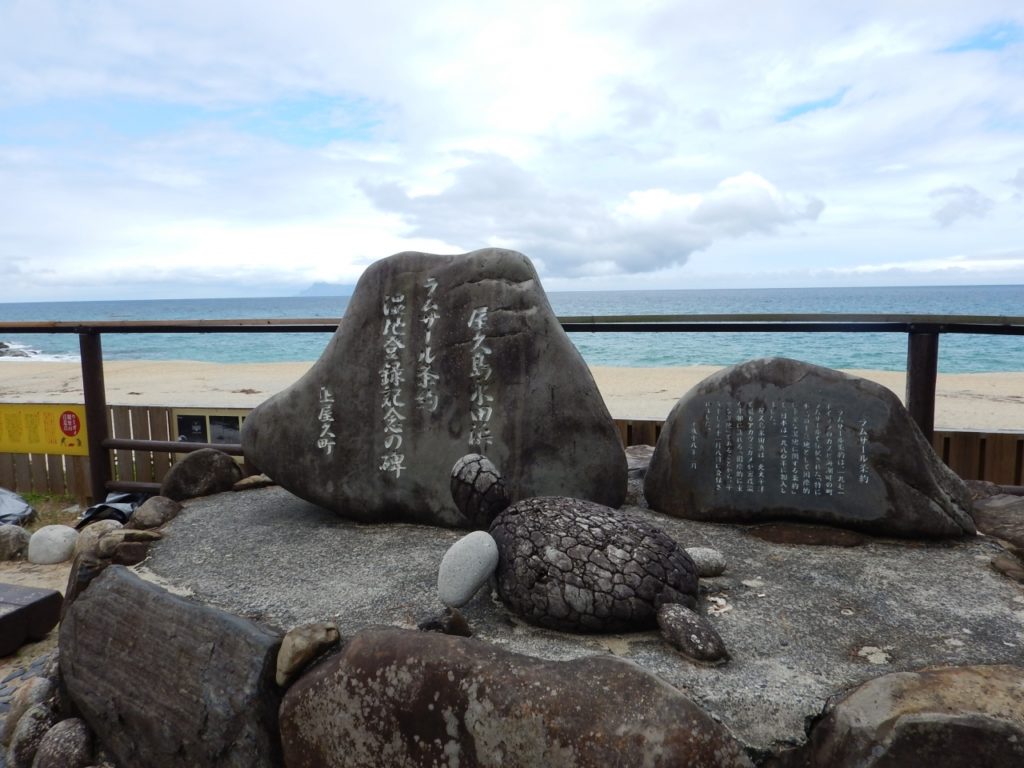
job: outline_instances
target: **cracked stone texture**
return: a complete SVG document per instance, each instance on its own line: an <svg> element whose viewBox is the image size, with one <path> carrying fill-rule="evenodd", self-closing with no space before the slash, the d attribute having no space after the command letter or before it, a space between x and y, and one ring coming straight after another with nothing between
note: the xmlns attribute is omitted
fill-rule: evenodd
<svg viewBox="0 0 1024 768"><path fill-rule="evenodd" d="M975 533L968 488L936 455L896 396L881 385L833 370L784 358L764 358L733 366L708 377L680 399L667 418L644 481L644 493L651 508L671 515L715 522L761 523L776 520L822 523L879 535L924 538L959 537Z"/></svg>
<svg viewBox="0 0 1024 768"><path fill-rule="evenodd" d="M480 454L468 454L459 459L452 468L450 486L452 497L457 507L474 528L487 529L495 517L511 504L507 489L499 471L490 460Z"/></svg>
<svg viewBox="0 0 1024 768"><path fill-rule="evenodd" d="M1018 664L1024 656L1024 588L991 569L990 559L1005 550L987 536L931 542L869 538L858 547L772 543L754 537L747 527L687 520L645 510L625 510L668 532L680 545L713 547L725 556L730 568L722 577L699 580L708 618L732 655L729 663L715 668L690 663L664 641L657 630L601 634L569 633L532 626L511 612L492 591L482 590L460 610L477 640L514 652L552 661L612 654L632 661L679 689L720 720L743 742L761 751L804 741L806 720L820 714L829 698L883 674L937 665ZM383 625L413 629L422 618L445 611L436 593L437 568L445 552L462 534L456 530L408 524L366 525L343 519L274 487L192 500L169 526L138 573L194 595L194 599L284 630L314 621L334 621L344 639L367 627ZM875 664L860 652L866 647L881 648L887 661ZM112 644L124 656L120 629L112 628L119 640Z"/></svg>
<svg viewBox="0 0 1024 768"><path fill-rule="evenodd" d="M446 526L472 527L450 497L449 478L455 461L469 452L484 453L499 467L512 500L542 495L568 495L618 507L626 493L626 463L618 433L586 364L557 321L529 258L510 250L487 249L449 257L407 251L370 265L357 285L338 329L320 358L301 380L257 407L245 421L241 438L247 461L298 496L350 518L368 522L401 520ZM394 406L383 387L386 358L385 345L397 326L399 345L393 351L402 376ZM424 307L431 298L426 283L436 279L437 318L430 331L430 368L420 368L427 351ZM470 442L475 410L479 422L485 418L494 443L482 446ZM437 374L435 410L420 406L433 404L420 385L420 372ZM402 455L401 470L380 469L390 451ZM469 322L482 307L487 310L480 340ZM385 417L392 407L391 423L400 427L388 448ZM384 307L396 295L406 299L385 322ZM326 424L336 444L317 447ZM488 354L476 357L480 392L473 383L474 355L484 349ZM326 411L321 403L324 387L333 401Z"/></svg>
<svg viewBox="0 0 1024 768"><path fill-rule="evenodd" d="M166 766L275 766L281 764L276 711L281 697L274 680L281 635L229 613L174 595L119 565L106 568L73 603L60 626L60 671L70 697L119 765L159 768Z"/></svg>
<svg viewBox="0 0 1024 768"><path fill-rule="evenodd" d="M596 766L678 766L753 767L730 732L695 705L687 696L632 663L611 657L552 662L512 653L475 640L395 629L365 630L354 637L340 653L298 681L285 696L281 710L282 743L288 768L379 768L452 765L486 768L592 768Z"/></svg>
<svg viewBox="0 0 1024 768"><path fill-rule="evenodd" d="M545 627L569 631L608 632L654 627L659 607L667 603L679 603L696 608L697 577L695 564L675 540L650 523L594 503L563 497L543 497L524 500L505 510L491 525L491 533L498 545L497 589L503 601L527 621Z"/></svg>

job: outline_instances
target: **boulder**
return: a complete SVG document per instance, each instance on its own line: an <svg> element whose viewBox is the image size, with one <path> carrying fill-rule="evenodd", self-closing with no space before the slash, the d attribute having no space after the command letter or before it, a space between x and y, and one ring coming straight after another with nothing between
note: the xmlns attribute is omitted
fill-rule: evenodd
<svg viewBox="0 0 1024 768"><path fill-rule="evenodd" d="M875 383L828 369L780 357L751 361L723 370L704 380L679 400L666 421L645 479L645 495L651 508L669 514L704 521L754 523L777 520L820 523L854 529L874 535L931 538L966 536L975 532L969 495L962 481L943 464L893 392Z"/></svg>
<svg viewBox="0 0 1024 768"><path fill-rule="evenodd" d="M27 710L34 705L52 701L58 692L54 681L47 677L37 676L27 681L17 689L11 699L7 716L0 729L0 744L5 746L9 744L18 723Z"/></svg>
<svg viewBox="0 0 1024 768"><path fill-rule="evenodd" d="M452 464L468 453L484 454L499 468L511 500L549 494L569 495L617 507L625 496L626 464L618 433L586 364L558 323L529 260L519 252L485 249L456 257L404 252L372 264L361 277L337 331L315 366L293 386L257 407L244 423L241 439L246 459L296 495L339 514L368 523L398 520L467 528L472 524L456 507L448 490Z"/></svg>
<svg viewBox="0 0 1024 768"><path fill-rule="evenodd" d="M81 554L95 555L99 540L107 533L124 527L121 522L111 519L101 519L84 526L79 532L79 536L75 543L74 552L75 557Z"/></svg>
<svg viewBox="0 0 1024 768"><path fill-rule="evenodd" d="M119 765L172 766L277 766L280 759L277 731L278 690L273 680L281 637L234 615L176 596L119 566L109 566L72 604L60 626L60 670L70 697Z"/></svg>
<svg viewBox="0 0 1024 768"><path fill-rule="evenodd" d="M26 559L31 534L18 524L1 524L0 529L0 561L21 560Z"/></svg>
<svg viewBox="0 0 1024 768"><path fill-rule="evenodd" d="M337 626L329 622L317 622L294 628L284 636L277 659L275 679L278 685L284 687L291 683L300 672L314 660L339 643L340 637Z"/></svg>
<svg viewBox="0 0 1024 768"><path fill-rule="evenodd" d="M90 765L92 759L93 745L92 733L85 722L79 718L69 718L58 723L47 731L38 746L32 768L85 768Z"/></svg>
<svg viewBox="0 0 1024 768"><path fill-rule="evenodd" d="M173 465L163 480L159 495L179 502L187 499L205 496L231 490L236 482L242 478L241 469L231 456L221 451L209 447L188 454L185 458Z"/></svg>
<svg viewBox="0 0 1024 768"><path fill-rule="evenodd" d="M79 534L73 527L62 525L48 525L40 528L31 535L28 548L28 561L34 564L53 564L63 562L70 559L73 554L75 544Z"/></svg>
<svg viewBox="0 0 1024 768"><path fill-rule="evenodd" d="M1016 768L1024 764L1024 667L997 665L934 668L916 672L893 673L868 681L836 703L812 729L807 746L786 756L782 763L789 768L854 768L880 768L892 766L941 766L945 768Z"/></svg>
<svg viewBox="0 0 1024 768"><path fill-rule="evenodd" d="M7 768L31 768L34 759L40 743L47 732L56 722L57 716L48 703L39 703L29 707L19 719L11 737L7 752Z"/></svg>
<svg viewBox="0 0 1024 768"><path fill-rule="evenodd" d="M451 608L456 608L466 604L494 572L499 558L497 546L492 536L484 531L474 531L456 542L445 554L439 567L438 576L438 596L445 605Z"/></svg>
<svg viewBox="0 0 1024 768"><path fill-rule="evenodd" d="M179 502L165 496L154 496L146 501L136 509L126 527L134 529L152 529L161 527L176 516L181 511L182 506Z"/></svg>
<svg viewBox="0 0 1024 768"><path fill-rule="evenodd" d="M285 762L290 768L323 767L367 768L406 765L466 765L509 768L669 765L750 766L749 760L730 732L679 691L632 663L608 655L564 661L548 661L511 653L472 639L397 629L361 631L334 657L299 679L286 694L281 708L281 728Z"/></svg>

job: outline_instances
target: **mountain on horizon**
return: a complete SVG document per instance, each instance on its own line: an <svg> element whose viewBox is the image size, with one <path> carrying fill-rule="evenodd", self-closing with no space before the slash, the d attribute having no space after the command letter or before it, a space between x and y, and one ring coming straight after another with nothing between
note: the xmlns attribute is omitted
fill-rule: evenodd
<svg viewBox="0 0 1024 768"><path fill-rule="evenodd" d="M297 295L304 297L344 297L351 296L354 289L354 285L318 281L303 290Z"/></svg>

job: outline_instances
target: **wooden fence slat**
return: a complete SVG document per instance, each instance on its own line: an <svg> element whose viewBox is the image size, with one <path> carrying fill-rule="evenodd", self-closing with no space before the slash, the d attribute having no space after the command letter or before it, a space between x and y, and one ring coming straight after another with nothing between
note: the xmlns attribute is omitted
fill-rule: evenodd
<svg viewBox="0 0 1024 768"><path fill-rule="evenodd" d="M63 457L59 455L47 455L45 458L47 467L48 485L48 492L52 494L61 495L67 495L65 473Z"/></svg>
<svg viewBox="0 0 1024 768"><path fill-rule="evenodd" d="M128 439L132 438L130 410L128 406L110 406L110 413L112 428L111 435L117 438ZM118 481L131 481L135 480L134 456L131 450L118 450L114 452L115 458L115 476Z"/></svg>
<svg viewBox="0 0 1024 768"><path fill-rule="evenodd" d="M947 431L936 431L933 435L932 442L932 446L937 456L942 460L948 464L949 459L948 446L950 433Z"/></svg>
<svg viewBox="0 0 1024 768"><path fill-rule="evenodd" d="M981 479L981 435L977 433L954 433L950 438L948 466L963 479Z"/></svg>
<svg viewBox="0 0 1024 768"><path fill-rule="evenodd" d="M82 456L67 456L66 461L67 470L66 475L68 494L74 496L79 503L84 505L90 499L89 474L89 458Z"/></svg>
<svg viewBox="0 0 1024 768"><path fill-rule="evenodd" d="M8 490L14 490L15 482L14 459L12 454L0 453L0 488L4 488Z"/></svg>
<svg viewBox="0 0 1024 768"><path fill-rule="evenodd" d="M170 428L171 409L151 407L149 411L149 420L152 439L162 441L168 441L172 440ZM173 464L173 454L158 452L153 454L153 463L154 481L161 483Z"/></svg>
<svg viewBox="0 0 1024 768"><path fill-rule="evenodd" d="M133 439L152 440L148 409L143 406L128 407L132 434ZM134 468L135 480L141 482L153 482L153 452L134 451Z"/></svg>
<svg viewBox="0 0 1024 768"><path fill-rule="evenodd" d="M13 490L20 493L25 493L31 491L32 487L30 458L28 454L14 454L14 460L15 480Z"/></svg>
<svg viewBox="0 0 1024 768"><path fill-rule="evenodd" d="M30 461L32 473L31 489L34 493L45 494L49 493L49 484L47 462L47 458L45 454L30 454Z"/></svg>
<svg viewBox="0 0 1024 768"><path fill-rule="evenodd" d="M984 472L983 477L987 480L999 484L1015 485L1016 465L1016 452L1018 436L1011 434L989 434L985 436L986 443Z"/></svg>

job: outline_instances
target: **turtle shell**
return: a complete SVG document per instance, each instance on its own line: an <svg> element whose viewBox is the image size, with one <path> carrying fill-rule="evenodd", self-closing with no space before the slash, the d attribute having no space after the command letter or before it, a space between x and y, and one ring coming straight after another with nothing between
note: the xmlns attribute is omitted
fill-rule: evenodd
<svg viewBox="0 0 1024 768"><path fill-rule="evenodd" d="M664 531L634 516L592 502L564 497L537 497L523 500L504 510L491 524L490 531L498 546L499 560L496 575L499 596L512 610L533 624L560 630L591 632L611 632L655 627L658 609L665 603L679 603L695 609L698 584L697 570L690 556Z"/></svg>

